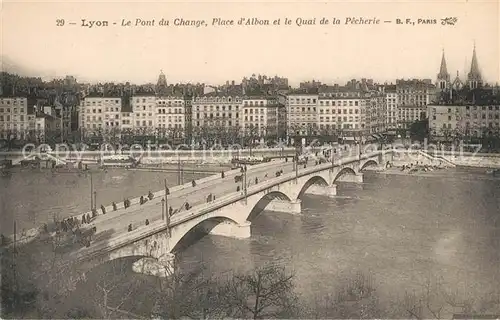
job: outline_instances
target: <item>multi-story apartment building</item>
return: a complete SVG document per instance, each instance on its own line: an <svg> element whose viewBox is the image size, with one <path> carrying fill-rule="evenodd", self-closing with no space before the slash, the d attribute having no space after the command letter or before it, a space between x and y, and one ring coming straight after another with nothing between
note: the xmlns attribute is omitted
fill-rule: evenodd
<svg viewBox="0 0 500 320"><path fill-rule="evenodd" d="M224 93L211 92L202 96L195 97L192 101L192 117L193 137L201 137L206 131L215 130L221 130L239 133L241 128L240 115L242 104L242 97L224 94Z"/></svg>
<svg viewBox="0 0 500 320"><path fill-rule="evenodd" d="M397 128L398 118L398 114L397 103L398 99L397 95L396 86L394 85L389 85L385 87L386 107L386 125L388 130L393 130Z"/></svg>
<svg viewBox="0 0 500 320"><path fill-rule="evenodd" d="M377 133L381 133L386 131L387 118L387 106L386 97L383 92L372 91L364 94L367 99L369 98L369 106L367 109L367 115L366 119L367 121L366 125L369 129L369 133L373 134Z"/></svg>
<svg viewBox="0 0 500 320"><path fill-rule="evenodd" d="M113 96L89 95L81 101L79 113L80 122L80 128L83 134L84 135L103 134L117 133L121 128L121 121L122 99L121 97Z"/></svg>
<svg viewBox="0 0 500 320"><path fill-rule="evenodd" d="M28 109L28 99L25 97L0 97L0 139L17 140L21 140L25 139L33 125L30 126L30 118L32 124L34 119L32 113Z"/></svg>
<svg viewBox="0 0 500 320"><path fill-rule="evenodd" d="M343 137L350 139L367 129L365 125L367 105L367 101L361 96L361 92L340 91L336 88L331 87L322 89L319 95L318 116L320 132L325 135L335 135L338 137Z"/></svg>
<svg viewBox="0 0 500 320"><path fill-rule="evenodd" d="M431 96L434 94L435 86L431 84L431 80L420 80L414 79L412 80L397 80L396 84L396 88L398 99L398 119L397 124L399 129L409 129L410 125L417 120L423 120L427 118L427 105L429 104Z"/></svg>
<svg viewBox="0 0 500 320"><path fill-rule="evenodd" d="M283 119L280 119L280 113L282 114L283 106L278 101L277 97L269 97L264 96L260 97L244 97L240 115L240 124L243 130L243 136L253 136L270 138L271 137L278 138L282 131Z"/></svg>
<svg viewBox="0 0 500 320"><path fill-rule="evenodd" d="M60 138L59 134L63 133L62 123L62 119L50 114L42 112L36 113L35 122L35 135L34 140L38 143L42 143L55 142L49 139L49 134L51 138Z"/></svg>
<svg viewBox="0 0 500 320"><path fill-rule="evenodd" d="M146 94L144 95L137 94L131 97L131 103L133 114L133 123L134 129L138 134L143 135L152 135L154 134L156 118L157 118L156 105L156 99L155 95Z"/></svg>
<svg viewBox="0 0 500 320"><path fill-rule="evenodd" d="M174 138L181 138L185 136L185 101L182 96L168 96L164 97L156 97L156 116L154 122L154 127L157 131L156 134L163 137L168 136Z"/></svg>
<svg viewBox="0 0 500 320"><path fill-rule="evenodd" d="M317 135L319 131L318 124L318 105L319 95L316 93L312 94L306 93L298 93L289 93L286 101L287 123L287 134L289 137L300 136L310 136Z"/></svg>
<svg viewBox="0 0 500 320"><path fill-rule="evenodd" d="M460 138L465 136L472 137L481 137L485 131L489 131L500 132L500 104L490 105L478 105L472 104L462 105L450 104L448 105L429 105L429 127L430 133L434 138L447 140L452 137Z"/></svg>

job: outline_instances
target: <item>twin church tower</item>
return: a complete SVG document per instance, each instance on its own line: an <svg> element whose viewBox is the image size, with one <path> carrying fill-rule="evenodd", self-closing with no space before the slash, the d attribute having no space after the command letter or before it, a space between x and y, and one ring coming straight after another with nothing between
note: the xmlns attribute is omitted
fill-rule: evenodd
<svg viewBox="0 0 500 320"><path fill-rule="evenodd" d="M437 76L437 87L442 91L446 91L450 89L458 90L463 88L466 85L470 89L474 89L482 87L483 83L480 71L479 70L476 53L476 49L474 44L473 54L471 64L470 71L467 75L466 83L462 82L457 71L457 75L453 82L450 81L450 75L447 70L447 67L445 58L444 49L443 51L441 63L440 70Z"/></svg>

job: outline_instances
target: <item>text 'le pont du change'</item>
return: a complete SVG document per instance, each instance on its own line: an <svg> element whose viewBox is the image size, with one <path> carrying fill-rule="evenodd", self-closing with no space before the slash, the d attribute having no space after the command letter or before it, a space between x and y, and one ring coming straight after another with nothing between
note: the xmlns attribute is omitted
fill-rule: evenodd
<svg viewBox="0 0 500 320"><path fill-rule="evenodd" d="M189 27L201 27L214 26L218 27L243 26L277 26L281 25L292 26L304 26L350 24L380 24L380 19L376 18L350 17L341 19L335 18L302 18L300 17L292 19L288 18L268 19L254 18L225 19L223 18L213 18L210 20L193 20L181 18L169 19L145 19L137 18L132 20L126 19L122 19L119 25L123 27L145 27L166 26ZM105 27L110 26L110 22L103 20L96 21L94 20L82 19L82 27L92 28L95 27ZM116 23L111 23L115 25Z"/></svg>

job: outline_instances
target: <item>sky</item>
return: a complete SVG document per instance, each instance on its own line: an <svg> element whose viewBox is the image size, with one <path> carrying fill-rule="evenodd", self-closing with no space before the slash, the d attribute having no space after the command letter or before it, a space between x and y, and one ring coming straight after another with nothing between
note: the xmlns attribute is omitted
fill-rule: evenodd
<svg viewBox="0 0 500 320"><path fill-rule="evenodd" d="M288 77L292 85L314 79L328 84L339 83L355 78L371 78L380 82L392 82L401 78L429 78L435 80L444 49L449 73L454 78L458 70L462 78L469 70L473 47L475 42L479 66L485 80L492 83L500 82L499 49L499 0L479 1L369 1L357 2L337 1L333 2L297 1L269 2L256 1L238 2L203 1L193 2L137 2L108 0L87 2L4 1L1 5L0 30L1 34L0 49L3 60L3 69L49 78L73 75L80 81L107 81L141 83L156 82L159 72L163 69L169 83L183 82L220 84L228 80L240 82L243 77L254 74L278 75ZM211 26L213 18L238 20L242 18L280 19L280 26ZM207 20L208 27L157 26L162 18L168 20L182 18L186 20ZM345 25L345 20L350 17L378 18L382 22L378 25ZM121 27L122 19L130 21L155 19L155 27ZM437 24L396 25L397 19L437 19ZM81 19L110 21L108 27L82 27ZM295 24L298 17L306 20L316 18L317 25L300 27ZM340 19L341 25L318 25L322 17ZM457 17L456 25L441 25L441 18ZM65 26L57 26L56 19L64 19ZM284 25L285 17L293 21L291 25Z"/></svg>

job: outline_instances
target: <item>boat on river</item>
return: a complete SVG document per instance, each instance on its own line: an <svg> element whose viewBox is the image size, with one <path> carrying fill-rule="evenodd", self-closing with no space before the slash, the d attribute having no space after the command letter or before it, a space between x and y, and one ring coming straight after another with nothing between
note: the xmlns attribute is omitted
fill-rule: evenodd
<svg viewBox="0 0 500 320"><path fill-rule="evenodd" d="M136 159L129 155L112 155L108 156L103 156L101 159L100 163L101 167L115 167L128 168L132 168L136 167L139 163L139 161L135 160Z"/></svg>

